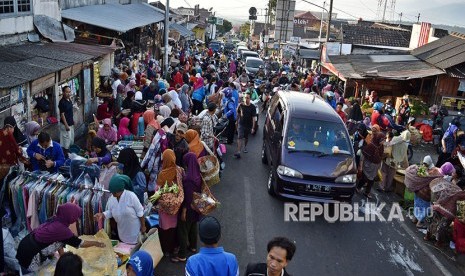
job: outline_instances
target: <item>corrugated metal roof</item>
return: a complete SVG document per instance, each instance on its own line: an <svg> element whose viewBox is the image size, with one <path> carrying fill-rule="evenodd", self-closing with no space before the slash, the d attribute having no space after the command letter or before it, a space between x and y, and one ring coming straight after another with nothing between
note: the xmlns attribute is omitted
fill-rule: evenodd
<svg viewBox="0 0 465 276"><path fill-rule="evenodd" d="M445 37L427 44L412 51L413 55L435 66L442 69L448 69L461 64L465 63L465 38L454 35L450 35Z"/></svg>
<svg viewBox="0 0 465 276"><path fill-rule="evenodd" d="M164 20L164 14L160 12L150 5L145 3L137 3L124 5L118 4L114 4L92 5L63 10L61 14L63 18L85 23L107 29L124 33L132 29L159 22Z"/></svg>
<svg viewBox="0 0 465 276"><path fill-rule="evenodd" d="M5 46L0 47L0 88L7 88L16 86L39 78L77 64L114 52L116 48L100 45L96 46L71 43L54 43L36 44L28 43L23 45Z"/></svg>
<svg viewBox="0 0 465 276"><path fill-rule="evenodd" d="M420 78L437 75L444 74L443 71L432 66L427 63L412 56L406 55L402 59L400 55L396 55L390 60L387 55L383 62L379 58L379 56L363 55L348 55L344 56L329 56L329 64L323 64L324 67L332 71L338 71L333 73L342 75L346 79L361 79L372 78L389 79L404 80Z"/></svg>
<svg viewBox="0 0 465 276"><path fill-rule="evenodd" d="M171 30L174 30L178 32L184 37L188 37L194 34L193 33L193 32L189 30L185 27L179 24L175 23L170 23L169 27L170 27Z"/></svg>

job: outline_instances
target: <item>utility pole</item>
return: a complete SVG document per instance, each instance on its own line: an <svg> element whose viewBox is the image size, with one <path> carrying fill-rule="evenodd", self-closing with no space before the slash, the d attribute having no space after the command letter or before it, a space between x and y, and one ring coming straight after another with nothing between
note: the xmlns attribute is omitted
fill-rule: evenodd
<svg viewBox="0 0 465 276"><path fill-rule="evenodd" d="M329 40L331 24L332 13L333 5L333 0L330 0L330 4L328 18L328 22L326 38L326 42L330 41Z"/></svg>
<svg viewBox="0 0 465 276"><path fill-rule="evenodd" d="M401 25L402 21L403 12L402 14L402 11L399 15L400 17L399 21L399 25Z"/></svg>
<svg viewBox="0 0 465 276"><path fill-rule="evenodd" d="M387 4L388 0L385 0L384 3L385 4L384 7L382 21L384 24L385 20L385 15L387 7Z"/></svg>
<svg viewBox="0 0 465 276"><path fill-rule="evenodd" d="M417 23L421 22L420 21L420 12L417 17Z"/></svg>
<svg viewBox="0 0 465 276"><path fill-rule="evenodd" d="M267 48L268 40L264 37L268 35L268 20L269 16L268 12L268 8L265 8L266 13L265 16L265 24L263 40L264 44L264 51L266 57L267 55L268 50Z"/></svg>
<svg viewBox="0 0 465 276"><path fill-rule="evenodd" d="M165 27L164 34L164 76L166 77L168 73L169 65L169 58L168 49L169 43L168 39L169 33L169 0L166 0L165 13L165 18L164 29Z"/></svg>

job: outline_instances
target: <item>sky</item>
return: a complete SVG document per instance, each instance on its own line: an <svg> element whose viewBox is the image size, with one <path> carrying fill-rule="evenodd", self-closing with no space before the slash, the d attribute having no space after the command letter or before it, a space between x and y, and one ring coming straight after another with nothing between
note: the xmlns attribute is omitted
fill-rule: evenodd
<svg viewBox="0 0 465 276"><path fill-rule="evenodd" d="M420 17L420 21L425 21L438 24L443 24L465 26L465 20L460 20L462 16L456 17L444 16L438 12L438 8L443 7L449 4L455 4L460 3L465 10L465 1L461 0L387 0L389 5L392 1L396 1L396 6L394 20L398 21L400 18L399 14L403 12L402 21L417 21L416 17L419 13L424 15ZM236 21L243 21L248 20L248 11L251 6L257 7L258 13L258 21L264 21L264 16L268 1L269 0L170 0L170 6L175 8L180 6L193 8L197 3L202 7L208 9L212 7L217 16ZM333 13L337 13L337 18L354 19L362 18L368 20L372 20L377 19L378 13L377 14L379 0L333 0L334 9ZM296 10L308 10L317 11L322 10L301 0L296 0ZM308 0L311 2L323 7L323 0ZM328 10L330 0L327 0L326 6ZM163 4L167 0L161 0ZM152 0L149 2L156 2Z"/></svg>

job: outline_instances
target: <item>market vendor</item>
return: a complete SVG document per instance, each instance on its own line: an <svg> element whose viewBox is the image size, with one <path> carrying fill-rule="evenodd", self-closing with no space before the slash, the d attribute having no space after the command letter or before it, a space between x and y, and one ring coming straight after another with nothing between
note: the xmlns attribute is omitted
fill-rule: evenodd
<svg viewBox="0 0 465 276"><path fill-rule="evenodd" d="M93 152L91 154L91 158L89 158L85 164L90 165L94 163L100 165L98 166L104 165L108 165L111 161L112 159L110 151L107 148L107 146L104 140L98 137L94 137L92 141L92 148Z"/></svg>
<svg viewBox="0 0 465 276"><path fill-rule="evenodd" d="M97 136L105 141L106 145L110 146L114 146L117 142L117 130L112 127L112 123L110 118L108 118L103 120L103 127L100 128L97 133Z"/></svg>
<svg viewBox="0 0 465 276"><path fill-rule="evenodd" d="M21 240L19 244L16 257L22 267L30 272L35 272L39 270L41 265L46 259L57 251L62 255L64 252L62 247L66 244L78 248L84 248L93 246L100 247L106 246L102 243L94 241L84 241L74 235L69 226L77 221L82 214L82 209L77 205L73 203L66 203L58 207L56 215L41 225Z"/></svg>
<svg viewBox="0 0 465 276"><path fill-rule="evenodd" d="M114 218L117 224L118 236L121 241L128 244L137 244L139 233L145 233L146 231L144 212L144 209L135 193L124 188L127 187L132 186L132 181L128 176L117 174L111 178L109 185L109 190L112 194L107 204L107 211L94 215L95 220Z"/></svg>
<svg viewBox="0 0 465 276"><path fill-rule="evenodd" d="M59 143L52 140L49 134L45 132L41 132L38 136L38 139L32 142L27 149L27 153L31 161L34 170L46 171L53 172L57 172L59 167L63 166L65 159L63 151Z"/></svg>

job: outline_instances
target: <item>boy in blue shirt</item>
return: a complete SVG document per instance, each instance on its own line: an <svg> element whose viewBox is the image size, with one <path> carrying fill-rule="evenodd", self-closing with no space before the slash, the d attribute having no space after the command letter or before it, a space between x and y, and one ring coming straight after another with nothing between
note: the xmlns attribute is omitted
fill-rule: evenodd
<svg viewBox="0 0 465 276"><path fill-rule="evenodd" d="M64 165L65 160L63 151L59 143L52 141L50 135L45 132L41 132L36 140L31 143L27 149L27 153L31 161L34 171L38 170L43 171L47 171L52 173L58 171L58 168Z"/></svg>
<svg viewBox="0 0 465 276"><path fill-rule="evenodd" d="M223 247L217 246L221 236L221 226L219 222L216 218L210 216L206 216L199 222L199 235L200 239L205 246L201 248L199 253L190 257L187 262L185 270L186 272L185 276L209 276L213 275L232 276L239 276L238 262L234 254L224 251Z"/></svg>

